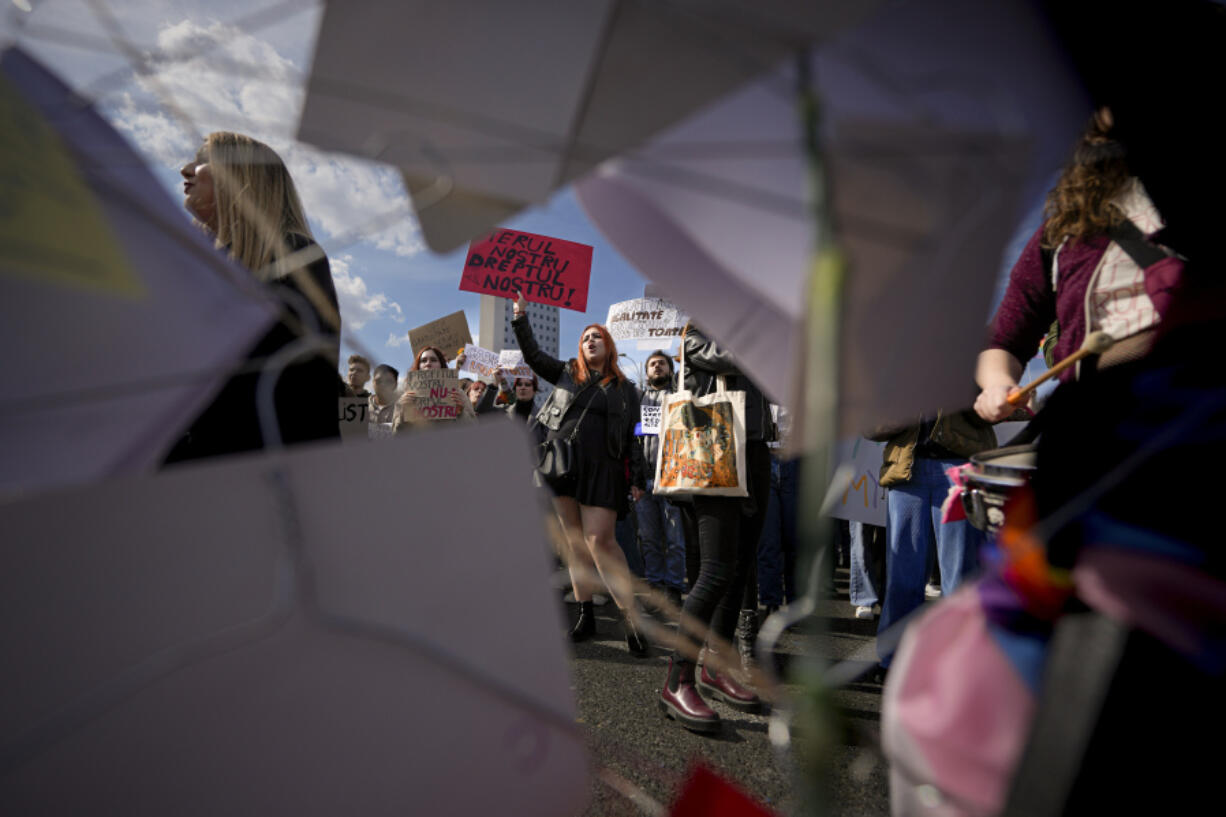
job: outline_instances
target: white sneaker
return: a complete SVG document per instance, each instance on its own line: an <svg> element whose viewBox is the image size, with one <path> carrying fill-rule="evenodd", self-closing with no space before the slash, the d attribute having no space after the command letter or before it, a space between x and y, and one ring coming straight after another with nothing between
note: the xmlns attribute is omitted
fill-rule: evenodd
<svg viewBox="0 0 1226 817"><path fill-rule="evenodd" d="M929 582L925 587L925 599L937 599L942 597L942 591L940 586Z"/></svg>
<svg viewBox="0 0 1226 817"><path fill-rule="evenodd" d="M855 610L854 617L859 620L871 620L874 616L873 608L870 606L857 606Z"/></svg>

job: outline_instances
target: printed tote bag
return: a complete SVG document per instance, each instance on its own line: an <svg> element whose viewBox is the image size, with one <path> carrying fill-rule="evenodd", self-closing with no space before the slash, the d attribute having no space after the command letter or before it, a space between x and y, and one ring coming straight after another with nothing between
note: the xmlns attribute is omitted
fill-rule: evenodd
<svg viewBox="0 0 1226 817"><path fill-rule="evenodd" d="M654 493L665 495L689 495L747 497L745 454L745 394L741 391L727 391L723 375L716 378L716 391L700 397L685 389L665 397L659 436L659 452L655 472ZM683 339L679 383L684 387L686 368Z"/></svg>

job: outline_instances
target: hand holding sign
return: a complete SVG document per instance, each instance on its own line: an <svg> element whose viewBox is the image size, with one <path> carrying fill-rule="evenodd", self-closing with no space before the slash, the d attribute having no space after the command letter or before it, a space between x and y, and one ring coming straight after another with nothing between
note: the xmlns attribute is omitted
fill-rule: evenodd
<svg viewBox="0 0 1226 817"><path fill-rule="evenodd" d="M472 407L459 388L459 382L454 371L446 369L410 371L406 376L406 388L397 402L395 425L397 430L406 425L413 425L429 421L450 421L475 419Z"/></svg>
<svg viewBox="0 0 1226 817"><path fill-rule="evenodd" d="M513 313L514 317L522 317L526 312L527 303L521 291L517 290L514 292L513 307Z"/></svg>

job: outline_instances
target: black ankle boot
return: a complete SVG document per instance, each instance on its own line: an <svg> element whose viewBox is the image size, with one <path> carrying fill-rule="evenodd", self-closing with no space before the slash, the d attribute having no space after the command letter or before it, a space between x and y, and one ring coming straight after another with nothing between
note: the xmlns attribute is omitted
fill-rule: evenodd
<svg viewBox="0 0 1226 817"><path fill-rule="evenodd" d="M637 657L643 657L647 656L649 649L648 642L635 626L628 615L624 614L623 619L626 641L629 652Z"/></svg>
<svg viewBox="0 0 1226 817"><path fill-rule="evenodd" d="M758 620L757 609L753 610L741 610L739 614L738 623L735 634L739 654L743 667L747 669L753 663L758 630Z"/></svg>
<svg viewBox="0 0 1226 817"><path fill-rule="evenodd" d="M584 641L596 634L594 607L593 602L589 600L580 603L580 610L579 617L569 633L571 641L576 643Z"/></svg>

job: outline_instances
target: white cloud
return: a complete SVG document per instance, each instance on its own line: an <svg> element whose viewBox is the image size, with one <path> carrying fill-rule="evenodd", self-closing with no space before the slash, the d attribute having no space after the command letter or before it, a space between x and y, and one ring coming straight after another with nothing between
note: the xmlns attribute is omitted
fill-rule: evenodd
<svg viewBox="0 0 1226 817"><path fill-rule="evenodd" d="M343 325L351 329L360 329L372 320L390 318L397 322L404 322L403 312L399 304L393 301L384 293L370 293L363 278L353 273L350 267L353 262L352 256L347 254L330 259L333 282L336 288Z"/></svg>
<svg viewBox="0 0 1226 817"><path fill-rule="evenodd" d="M409 344L409 340L407 332L398 334L394 332L391 332L385 345L389 347L399 347L403 345Z"/></svg>
<svg viewBox="0 0 1226 817"><path fill-rule="evenodd" d="M217 130L238 130L265 141L280 153L292 173L311 222L327 236L338 238L356 233L379 249L410 257L425 248L398 171L385 166L346 156L328 154L295 141L293 137L303 104L305 73L269 43L224 23L185 20L160 28L156 39L157 51L148 56L149 74L137 78L138 91L123 94L109 112L116 126L129 134L141 149L159 163L176 168L193 155L205 133ZM391 227L367 234L370 223L397 211L404 212ZM177 116L166 107L169 102L182 116Z"/></svg>

